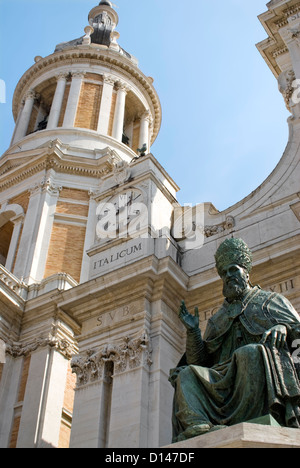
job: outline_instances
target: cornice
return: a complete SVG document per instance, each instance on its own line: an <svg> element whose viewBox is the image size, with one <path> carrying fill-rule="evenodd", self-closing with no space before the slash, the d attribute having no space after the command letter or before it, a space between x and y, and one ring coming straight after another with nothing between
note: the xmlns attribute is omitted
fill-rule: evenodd
<svg viewBox="0 0 300 468"><path fill-rule="evenodd" d="M291 0L288 2L280 2L278 5L268 4L269 9L258 17L268 36L268 38L258 43L256 46L259 51L274 75L277 79L282 70L277 63L276 59L281 55L285 54L289 51L287 47L279 33L280 29L288 25L288 18L294 14L298 13L300 10L300 4L299 0Z"/></svg>
<svg viewBox="0 0 300 468"><path fill-rule="evenodd" d="M108 148L102 152L102 157L97 159L93 158L85 158L64 154L63 149L64 145L58 145L54 142L49 142L49 146L40 151L34 158L31 151L25 152L29 155L23 156L21 160L19 153L14 164L12 160L13 155L9 155L9 160L5 160L3 165L4 169L2 172L0 164L0 192L1 192L40 172L54 169L56 172L79 175L98 179L112 171L114 162L119 157L114 152Z"/></svg>
<svg viewBox="0 0 300 468"><path fill-rule="evenodd" d="M117 271L108 272L102 275L77 286L69 290L63 291L58 294L56 299L57 307L63 310L76 320L80 324L88 318L89 319L99 314L99 303L101 303L101 314L111 311L111 302L113 297L114 308L116 308L124 306L131 302L145 299L149 301L164 299L168 297L173 298L170 302L170 307L174 306L174 298L177 294L181 297L187 289L188 281L188 275L170 258L158 260L153 254L129 265L123 266ZM133 285L132 277L136 278Z"/></svg>
<svg viewBox="0 0 300 468"><path fill-rule="evenodd" d="M68 66L70 70L77 64L82 64L87 62L91 64L108 66L111 71L115 71L121 73L126 76L149 98L149 102L154 116L153 133L153 143L160 129L161 123L161 107L159 98L155 89L152 84L152 80L145 76L131 61L117 53L110 50L96 49L93 47L86 47L56 52L44 58L42 58L29 69L25 73L18 82L13 99L13 114L16 121L20 103L25 95L31 88L32 83L43 74L52 70L56 71L58 67Z"/></svg>

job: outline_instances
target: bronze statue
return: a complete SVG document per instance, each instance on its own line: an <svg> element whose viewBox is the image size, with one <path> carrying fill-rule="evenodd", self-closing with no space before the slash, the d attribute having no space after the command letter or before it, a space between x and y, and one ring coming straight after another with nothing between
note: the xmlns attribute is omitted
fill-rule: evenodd
<svg viewBox="0 0 300 468"><path fill-rule="evenodd" d="M186 353L176 369L171 370L170 380L175 389L173 413L173 442L184 440L210 431L255 419L267 415L272 415L280 425L293 428L300 428L300 370L293 360L293 342L300 338L300 317L287 299L280 294L264 291L258 286L252 286L249 277L252 266L252 253L242 239L228 239L220 245L215 257L217 269L223 283L223 292L225 299L222 308L209 320L203 339L199 327L199 313L196 307L194 315L190 314L183 301L180 308L179 316L187 331Z"/></svg>

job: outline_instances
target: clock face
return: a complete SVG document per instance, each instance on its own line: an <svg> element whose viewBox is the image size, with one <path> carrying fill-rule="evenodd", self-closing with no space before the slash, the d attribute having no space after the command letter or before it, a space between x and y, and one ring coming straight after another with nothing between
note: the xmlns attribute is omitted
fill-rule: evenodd
<svg viewBox="0 0 300 468"><path fill-rule="evenodd" d="M115 195L103 203L100 203L97 208L97 217L98 221L96 230L98 239L105 239L109 238L111 239L121 237L126 237L128 233L128 225L133 226L134 222L138 219L143 211L143 197L141 192L135 189L126 189L128 190Z"/></svg>
<svg viewBox="0 0 300 468"><path fill-rule="evenodd" d="M117 214L119 214L127 208L132 206L136 203L140 203L142 200L142 196L141 192L138 191L133 189L129 189L125 191L112 197L108 202L114 205L117 212Z"/></svg>

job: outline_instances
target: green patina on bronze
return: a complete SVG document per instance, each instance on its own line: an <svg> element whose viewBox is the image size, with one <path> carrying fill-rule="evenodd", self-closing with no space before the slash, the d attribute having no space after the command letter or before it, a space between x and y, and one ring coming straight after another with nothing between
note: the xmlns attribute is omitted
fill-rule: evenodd
<svg viewBox="0 0 300 468"><path fill-rule="evenodd" d="M300 338L300 317L290 303L283 295L264 291L258 286L252 287L249 277L252 265L252 253L242 239L228 239L220 246L216 254L216 265L223 282L223 292L225 299L222 308L209 320L203 339L199 327L199 311L195 308L195 315L190 314L183 301L178 314L187 331L186 352L178 366L170 371L170 381L175 389L173 409L173 442L181 441L210 431L270 415L282 426L300 428L300 371L292 357L292 343Z"/></svg>

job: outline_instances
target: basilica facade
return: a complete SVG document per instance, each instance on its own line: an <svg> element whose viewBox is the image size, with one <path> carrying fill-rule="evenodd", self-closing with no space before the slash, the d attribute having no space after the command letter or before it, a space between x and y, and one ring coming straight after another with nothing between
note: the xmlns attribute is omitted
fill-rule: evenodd
<svg viewBox="0 0 300 468"><path fill-rule="evenodd" d="M168 380L170 370L176 366L185 348L185 331L178 317L178 309L183 298L189 308L199 307L201 330L222 304L222 286L215 267L214 253L227 237L240 237L250 246L254 256L252 282L266 289L285 295L300 313L300 106L298 96L300 73L300 2L296 0L272 0L267 5L267 11L258 17L268 37L256 46L277 81L289 113L289 138L285 152L275 169L259 188L233 206L221 212L208 202L187 209L177 202L178 186L151 152L151 146L159 133L162 115L159 97L150 78L140 70L137 59L119 45L118 16L111 2L103 0L88 14L88 23L81 37L58 45L48 57L36 57L34 65L24 73L15 90L12 106L16 125L10 146L0 159L0 444L4 448L69 448L162 447L171 443L173 390Z"/></svg>

